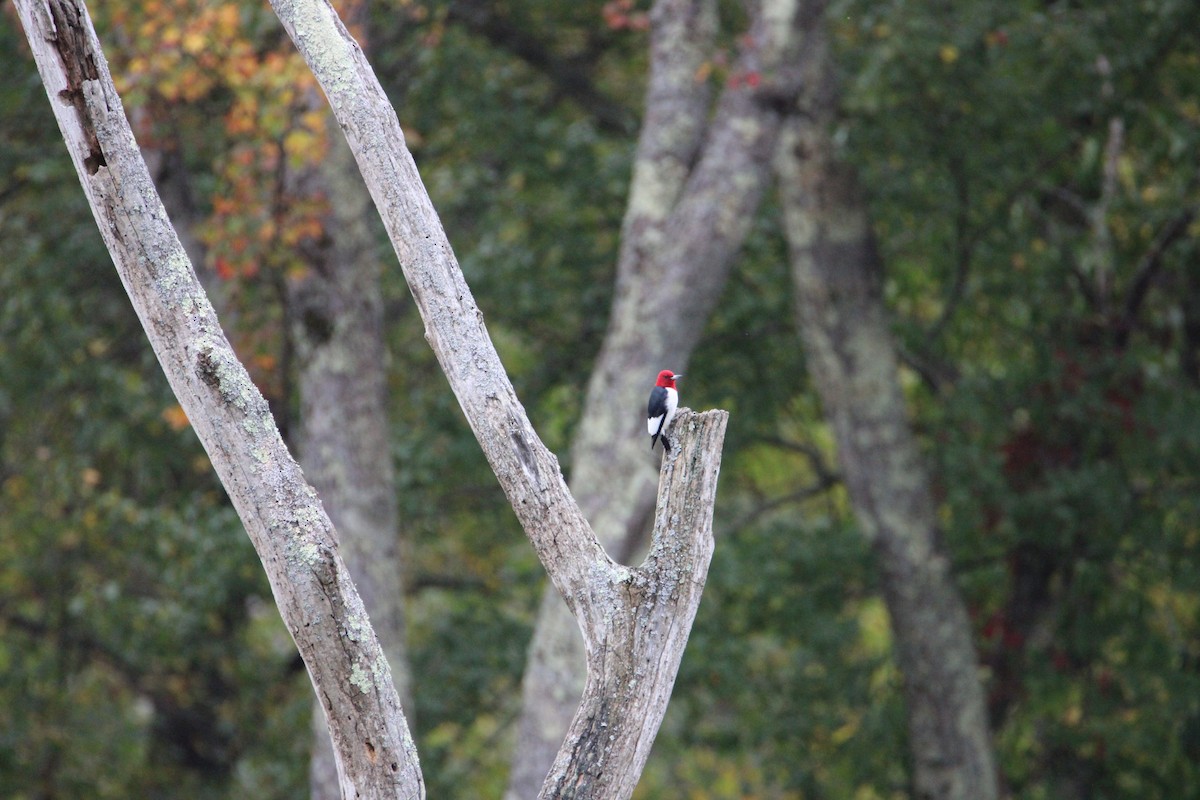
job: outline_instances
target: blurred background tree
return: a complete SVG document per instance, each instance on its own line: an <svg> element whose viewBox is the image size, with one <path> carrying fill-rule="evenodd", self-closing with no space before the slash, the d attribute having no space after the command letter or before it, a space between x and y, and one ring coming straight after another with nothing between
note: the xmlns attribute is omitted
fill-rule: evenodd
<svg viewBox="0 0 1200 800"><path fill-rule="evenodd" d="M842 0L828 13L845 94L833 141L860 172L881 253L910 408L933 479L947 545L973 619L1005 790L1020 798L1179 798L1200 793L1200 294L1197 151L1200 140L1200 9L1188 0L1098 4L981 0L952 4ZM310 691L251 549L150 355L85 207L10 10L3 11L0 118L0 797L296 797L306 792ZM905 797L909 788L902 693L871 553L856 530L796 338L789 269L776 206L764 206L688 372L686 404L732 411L711 579L667 718L639 790L642 797ZM373 57L513 381L548 445L564 456L578 421L578 398L606 325L647 57L643 5L626 0L565 4L526 0L493 4L396 0L371 4ZM114 0L92 10L143 144L180 172L211 288L225 297L229 332L283 420L299 411L279 283L323 233L324 200L275 180L282 165L321 159L325 120L302 101L308 79L266 8L179 0ZM406 593L417 732L431 797L499 796L504 787L523 665L542 575L426 347L397 270L382 275L397 504L409 540ZM700 80L729 82L728 58L716 56ZM736 23L740 5L720 7Z"/></svg>

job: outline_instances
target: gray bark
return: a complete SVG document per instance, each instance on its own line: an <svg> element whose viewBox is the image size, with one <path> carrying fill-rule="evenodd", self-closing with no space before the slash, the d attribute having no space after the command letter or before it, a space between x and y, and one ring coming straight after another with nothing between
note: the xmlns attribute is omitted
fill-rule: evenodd
<svg viewBox="0 0 1200 800"><path fill-rule="evenodd" d="M371 224L374 214L346 143L329 116L330 151L318 166L306 165L285 174L288 191L309 197L323 193L331 203L321 241L301 253L308 271L302 278L288 281L291 327L286 332L294 348L301 407L295 443L302 470L318 493L340 536L341 552L386 653L404 709L412 721L411 680L405 642L403 568L386 405L387 358L380 286L382 259ZM202 264L205 250L193 233L201 217L192 199L187 173L178 149L151 149L142 151L176 231L194 264ZM310 796L318 800L340 797L336 762L324 712L316 702L313 717L313 750L310 765ZM236 305L227 299L231 284L210 272L199 276L220 318L229 327ZM309 109L325 110L324 98L314 90L305 97ZM359 30L365 25L365 3L354 5Z"/></svg>
<svg viewBox="0 0 1200 800"><path fill-rule="evenodd" d="M680 411L673 428L678 444L663 464L659 521L649 559L638 569L623 567L604 554L568 490L555 458L536 436L511 387L404 143L399 125L368 65L327 2L277 3L275 8L328 95L384 219L427 329L427 336L494 472L550 577L576 615L587 646L589 672L585 697L542 796L630 797L662 719L702 591L712 550L711 520L727 413ZM343 797L424 797L420 769L386 659L337 548L334 527L281 441L265 402L234 355L157 196L134 140L85 9L71 0L23 0L17 5L65 140L109 250L169 381L228 490L266 569L282 615L297 644L330 722Z"/></svg>
<svg viewBox="0 0 1200 800"><path fill-rule="evenodd" d="M328 3L323 0L273 0L273 7L326 93L381 215L426 328L426 336L491 467L556 589L576 616L589 656L588 691L554 767L558 780L547 780L541 795L618 798L631 794L662 718L707 570L704 540L711 537L711 514L726 414L717 411L697 416L681 412L674 426L682 440L678 478L660 501L684 494L692 501L663 519L670 531L647 564L637 569L624 568L607 556L567 488L556 459L537 437L505 373L407 148L398 122L372 70Z"/></svg>
<svg viewBox="0 0 1200 800"><path fill-rule="evenodd" d="M406 649L403 568L386 407L386 351L380 287L381 257L375 245L370 202L345 142L330 116L330 152L318 167L306 166L285 178L290 190L310 197L320 192L331 199L321 243L302 253L309 273L289 284L292 326L287 332L295 350L301 408L296 443L300 463L340 535L341 552L385 651L407 717L412 720L411 681ZM143 148L142 153L183 246L195 265L203 261L204 249L193 233L201 217L191 198L187 175L177 150ZM336 762L324 712L316 702L313 719L313 750L310 765L310 796L318 800L341 797ZM227 300L230 284L210 274L200 274L206 293L228 327L236 305ZM315 91L307 98L310 108L324 109L324 98Z"/></svg>
<svg viewBox="0 0 1200 800"><path fill-rule="evenodd" d="M716 21L715 4L706 0L658 0L651 13L651 70L617 269L616 291L607 334L587 389L584 411L572 451L572 488L604 547L626 559L634 551L653 507L656 460L649 454L641 411L658 370L667 368L686 373L687 362L719 297L769 180L782 114L799 92L798 51L801 30L808 24L795 0L764 2L757 8L748 41L714 110L707 81L696 78L712 55ZM516 800L533 795L563 735L583 683L584 652L563 605L548 593L541 604L524 679L516 748L506 798ZM686 376L680 394L687 396Z"/></svg>
<svg viewBox="0 0 1200 800"><path fill-rule="evenodd" d="M298 647L330 722L344 797L423 798L424 790L416 753L385 656L341 556L334 527L282 441L265 402L231 349L159 198L135 142L85 8L76 0L21 0L16 5L63 136L107 246L166 376L229 494L265 567L279 610Z"/></svg>
<svg viewBox="0 0 1200 800"><path fill-rule="evenodd" d="M816 28L808 46L811 92L803 113L793 117L781 142L778 169L797 298L800 331L810 372L836 440L843 475L859 525L876 552L884 597L892 619L897 663L904 676L914 796L926 800L993 800L998 792L985 705L968 617L939 541L936 511L923 463L910 427L898 376L895 348L882 298L881 266L853 170L838 159L828 131L836 106L836 89L823 28Z"/></svg>
<svg viewBox="0 0 1200 800"><path fill-rule="evenodd" d="M694 80L710 51L716 28L715 4L706 0L656 3L652 12L651 67L643 126L623 231L613 318L620 318L619 309L638 307L636 268L652 245L645 240L661 241L661 225L679 197L702 140L711 95L707 81ZM601 355L588 390L580 430L574 442L572 488L602 544L625 561L629 557L623 546L631 528L642 526L651 509L655 459L646 451L638 409L657 369L666 368L666 355L619 358L615 346L609 359ZM521 711L505 800L524 800L540 788L559 748L584 689L585 661L583 642L568 610L551 587L547 587L540 605L523 679ZM612 380L626 377L622 391L611 387ZM609 376L606 389L596 381L601 372ZM620 328L612 322L606 341ZM682 373L682 360L674 368Z"/></svg>
<svg viewBox="0 0 1200 800"><path fill-rule="evenodd" d="M592 624L582 626L587 656L587 676L583 697L569 727L566 738L538 796L542 798L589 798L622 800L631 796L643 769L667 705L706 580L713 551L712 514L728 413L716 410L698 414L682 407L672 427L673 449L664 458L658 489L656 518L648 557L634 570L608 561L605 579L593 585L604 613Z"/></svg>

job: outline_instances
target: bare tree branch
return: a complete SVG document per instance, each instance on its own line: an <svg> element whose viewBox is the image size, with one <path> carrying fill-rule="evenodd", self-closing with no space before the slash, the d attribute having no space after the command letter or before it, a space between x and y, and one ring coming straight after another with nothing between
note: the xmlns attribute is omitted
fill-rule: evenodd
<svg viewBox="0 0 1200 800"><path fill-rule="evenodd" d="M659 368L682 371L720 295L771 176L770 165L787 98L799 93L797 30L804 24L796 0L766 0L756 5L740 51L714 109L709 77L717 21L713 0L658 0L651 10L650 75L618 261L615 297L604 342L588 386L580 428L572 445L572 488L599 538L611 553L630 553L638 548L654 504L655 461L647 455L643 423L630 409L644 407L645 394ZM547 593L542 600L523 686L523 712L517 736L523 745L516 755L505 798L523 800L537 788L580 690L583 657L578 636L556 598Z"/></svg>
<svg viewBox="0 0 1200 800"><path fill-rule="evenodd" d="M360 51L327 1L279 2L274 8L327 93L383 218L427 327L426 334L502 487L553 582L574 611L589 649L589 689L543 796L623 798L631 795L662 719L704 584L712 551L711 520L727 413L679 411L674 427L678 444L663 466L660 521L650 559L638 569L619 566L604 553L569 492L554 456L543 446L517 400L408 152L397 119ZM343 797L422 798L425 791L417 757L385 656L337 549L336 534L318 499L284 446L265 401L232 351L156 192L134 139L86 11L79 0L20 0L18 9L78 174L110 252L168 379L228 490L267 571L280 611L299 648L329 722Z"/></svg>
<svg viewBox="0 0 1200 800"><path fill-rule="evenodd" d="M1148 292L1163 265L1166 253L1174 243L1187 235L1188 229L1197 214L1197 208L1193 206L1184 209L1169 220L1160 228L1149 248L1140 258L1124 304L1121 335L1126 336L1133 327Z"/></svg>
<svg viewBox="0 0 1200 800"><path fill-rule="evenodd" d="M658 490L657 513L649 556L636 570L617 566L605 581L612 594L602 621L584 628L588 669L583 698L539 798L590 798L619 800L630 797L644 766L666 707L703 589L713 551L712 515L720 464L720 453L729 414L718 409L700 414L681 408L673 426L676 445L665 457Z"/></svg>
<svg viewBox="0 0 1200 800"><path fill-rule="evenodd" d="M675 427L684 443L678 462L685 484L671 484L691 497L691 505L667 517L671 531L653 564L634 570L619 565L604 552L567 487L557 461L533 429L504 370L410 154L397 119L368 63L326 0L272 0L273 7L325 91L380 212L425 325L426 336L485 455L552 582L576 617L589 651L589 690L571 731L555 764L565 782L548 781L543 796L626 797L632 791L661 720L707 569L707 558L687 542L710 535L712 504L725 412L678 416ZM588 720L597 723L596 708L603 708L605 727L590 728ZM595 758L603 758L602 775L596 775Z"/></svg>
<svg viewBox="0 0 1200 800"><path fill-rule="evenodd" d="M426 336L487 459L543 563L560 565L550 576L567 601L587 596L592 565L607 559L567 489L555 456L544 446L533 429L501 363L415 165L394 112L367 61L326 0L274 0L273 7L322 86L349 143L385 225L426 328Z"/></svg>
<svg viewBox="0 0 1200 800"><path fill-rule="evenodd" d="M317 694L331 721L344 794L362 797L423 798L424 788L416 753L384 655L357 592L339 554L336 534L319 500L284 445L265 402L231 348L157 194L133 136L86 9L79 0L19 0L15 3L61 130L108 249L166 376L229 494L264 565L280 612L300 651Z"/></svg>

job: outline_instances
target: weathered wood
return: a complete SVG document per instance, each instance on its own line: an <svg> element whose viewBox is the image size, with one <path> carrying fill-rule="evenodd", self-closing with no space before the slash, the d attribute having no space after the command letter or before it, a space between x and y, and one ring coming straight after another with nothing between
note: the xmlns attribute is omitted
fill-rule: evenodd
<svg viewBox="0 0 1200 800"><path fill-rule="evenodd" d="M617 266L616 292L606 335L585 394L584 412L572 446L572 489L603 546L626 561L638 547L654 504L654 461L647 453L642 420L627 409L641 407L658 370L666 368L686 373L690 356L719 299L772 176L775 145L788 103L799 94L798 60L804 9L796 0L767 0L749 5L752 21L723 90L714 102L708 80L697 80L712 58L717 14L712 0L657 0L651 12L650 75ZM515 756L506 800L523 800L537 787L532 777L544 774L579 693L585 656L560 604L547 597L541 605L524 682L520 740L537 746L519 749ZM681 396L688 397L687 378L680 385Z"/></svg>
<svg viewBox="0 0 1200 800"><path fill-rule="evenodd" d="M107 246L163 370L229 494L264 565L280 612L302 655L317 694L329 718L345 797L420 798L425 794L416 753L384 655L340 555L335 532L319 500L284 445L265 402L231 348L160 201L130 129L82 0L19 0L15 3L61 130Z"/></svg>
<svg viewBox="0 0 1200 800"><path fill-rule="evenodd" d="M656 518L649 555L638 568L615 567L595 588L604 599L604 615L586 632L587 676L583 697L565 738L567 745L559 753L541 790L540 798L629 798L637 784L668 702L707 577L714 546L712 515L728 413L718 410L697 413L681 407L672 428L673 449L664 456L659 485Z"/></svg>
<svg viewBox="0 0 1200 800"><path fill-rule="evenodd" d="M635 266L662 246L661 224L677 202L700 149L710 114L712 92L708 81L695 80L711 55L718 21L715 0L658 0L651 11L650 65L642 125L621 240L614 319L635 322L619 308L640 306L639 297L644 291ZM624 564L630 559L622 544L631 528L643 529L654 504L654 457L646 451L641 416L625 410L640 407L658 369L669 367L683 371L682 352L663 353L675 340L656 341L652 335L643 339L643 352L605 346L584 396L585 409L573 444L571 488L601 543ZM525 667L515 749L504 800L527 800L542 787L585 688L585 653L574 619L551 586L542 596ZM626 339L621 327L611 322L605 339ZM627 389L616 389L600 375L622 381ZM686 308L659 309L673 316L688 313ZM703 266L687 261L689 269ZM659 269L649 271L658 279Z"/></svg>
<svg viewBox="0 0 1200 800"><path fill-rule="evenodd" d="M627 611L628 583L640 574L613 561L601 546L566 485L556 458L541 442L513 390L405 143L398 119L363 54L326 0L271 0L274 9L326 93L382 218L426 328L426 336L486 457L551 580L576 617L589 653L613 653L612 658L631 658L637 637L611 638L613 626ZM660 666L639 676L639 695L662 698L661 706L645 707L638 699L601 682L602 703L613 724L637 725L639 747L613 747L606 758L604 787L617 786L632 791L662 717L683 649L678 641L678 651L655 662ZM567 774L583 774L590 753L588 731L575 730L559 751ZM673 613L672 630L689 631L695 607L688 614L685 603L655 603L661 613ZM689 521L704 528L711 524L712 500ZM675 551L668 549L661 554L664 572L676 571ZM598 788L597 793L572 795L610 798L621 797ZM590 663L589 670L608 669L608 660ZM695 559L687 563L687 574L698 574ZM710 519L702 525L698 519L706 513Z"/></svg>
<svg viewBox="0 0 1200 800"><path fill-rule="evenodd" d="M329 97L383 217L427 327L426 332L477 439L553 582L575 612L590 653L588 705L578 714L584 725L564 743L561 776L544 791L555 796L622 798L632 792L659 727L700 597L712 550L711 518L727 414L680 412L674 425L682 447L664 463L661 525L651 556L641 568L625 568L607 557L567 489L555 457L541 443L514 394L404 143L397 120L367 63L327 2L280 2L275 7ZM55 113L103 236L163 369L226 487L267 570L280 611L296 642L330 722L344 797L424 797L420 768L384 655L338 552L335 533L314 492L285 448L263 399L234 355L163 208L138 151L82 0L20 0L17 4Z"/></svg>
<svg viewBox="0 0 1200 800"><path fill-rule="evenodd" d="M315 185L331 200L321 243L303 251L307 272L288 282L300 404L297 450L306 477L318 491L340 537L342 554L384 649L407 718L412 721L412 688L405 636L405 597L403 583L402 545L387 408L388 359L381 282L384 253L377 248L371 202L359 177L350 152L331 118L329 122L330 150L319 166L309 166L297 179ZM340 795L336 764L323 712L314 713L314 744L310 767L310 800L332 800ZM304 101L317 113L325 112L323 99L314 87Z"/></svg>
<svg viewBox="0 0 1200 800"><path fill-rule="evenodd" d="M464 278L436 212L420 178L396 116L371 67L331 6L324 0L272 0L273 7L324 90L382 218L426 328L424 332L483 451L543 563L562 565L550 573L558 590L570 600L587 595L592 562L607 559L566 487L556 457L545 447L533 429L492 344L481 313Z"/></svg>

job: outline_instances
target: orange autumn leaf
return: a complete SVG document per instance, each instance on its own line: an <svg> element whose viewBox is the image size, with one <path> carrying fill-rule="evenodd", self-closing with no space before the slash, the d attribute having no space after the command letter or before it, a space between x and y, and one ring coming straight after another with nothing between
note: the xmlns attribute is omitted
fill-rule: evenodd
<svg viewBox="0 0 1200 800"><path fill-rule="evenodd" d="M263 372L270 373L276 369L278 362L276 356L266 353L262 353L253 356L253 363L255 368Z"/></svg>
<svg viewBox="0 0 1200 800"><path fill-rule="evenodd" d="M161 413L161 417L172 430L179 431L184 429L190 426L190 422L186 414L180 405L176 404L164 409Z"/></svg>

